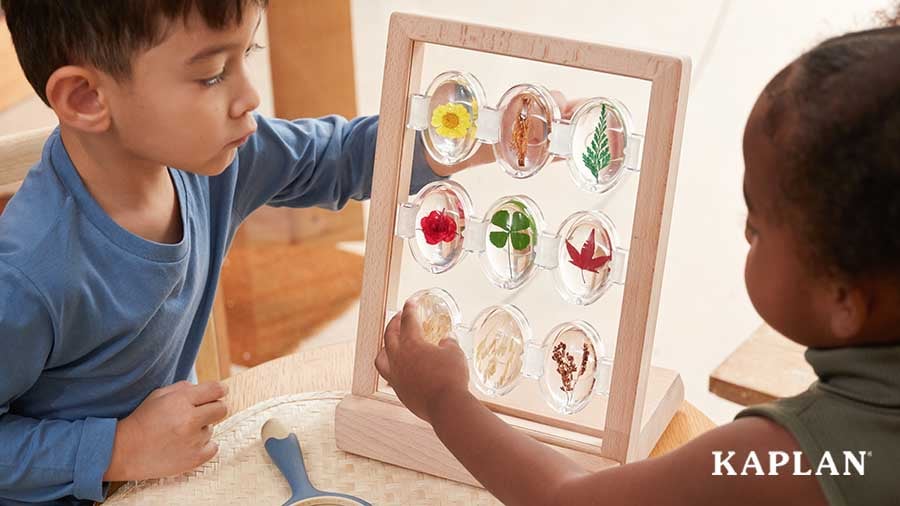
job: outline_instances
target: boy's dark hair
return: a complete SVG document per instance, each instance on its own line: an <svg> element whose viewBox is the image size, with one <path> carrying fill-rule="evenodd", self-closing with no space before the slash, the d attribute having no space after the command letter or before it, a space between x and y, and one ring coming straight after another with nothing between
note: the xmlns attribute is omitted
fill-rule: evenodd
<svg viewBox="0 0 900 506"><path fill-rule="evenodd" d="M73 64L90 65L119 79L127 79L131 72L131 60L136 51L151 48L164 41L168 22L187 19L192 12L197 12L211 29L223 29L235 23L240 23L245 9L249 5L266 6L268 0L121 0L98 2L94 0L0 0L20 63L29 82L43 101L49 105L45 91L47 81L54 71L63 66Z"/></svg>
<svg viewBox="0 0 900 506"><path fill-rule="evenodd" d="M779 213L806 244L813 270L856 280L886 275L900 277L900 64L900 10L894 15L882 15L886 28L851 33L825 41L796 60L770 83L764 93L770 99L764 127L776 144L779 158L775 184L778 191Z"/></svg>

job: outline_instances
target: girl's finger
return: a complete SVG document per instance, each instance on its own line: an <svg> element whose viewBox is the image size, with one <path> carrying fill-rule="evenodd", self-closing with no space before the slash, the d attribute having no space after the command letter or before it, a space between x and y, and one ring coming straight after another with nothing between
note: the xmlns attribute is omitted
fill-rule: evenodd
<svg viewBox="0 0 900 506"><path fill-rule="evenodd" d="M445 337L439 341L438 346L442 348L456 348L461 350L458 342L454 338L450 337Z"/></svg>
<svg viewBox="0 0 900 506"><path fill-rule="evenodd" d="M387 353L383 348L378 354L375 361L375 365L378 372L384 379L390 382L390 364Z"/></svg>
<svg viewBox="0 0 900 506"><path fill-rule="evenodd" d="M418 320L417 313L417 307L413 301L407 301L402 311L401 330L399 333L399 340L401 341L409 339L422 339L422 331L421 324Z"/></svg>
<svg viewBox="0 0 900 506"><path fill-rule="evenodd" d="M384 338L384 347L390 354L397 348L397 344L401 331L402 313L397 313L390 321L385 329Z"/></svg>

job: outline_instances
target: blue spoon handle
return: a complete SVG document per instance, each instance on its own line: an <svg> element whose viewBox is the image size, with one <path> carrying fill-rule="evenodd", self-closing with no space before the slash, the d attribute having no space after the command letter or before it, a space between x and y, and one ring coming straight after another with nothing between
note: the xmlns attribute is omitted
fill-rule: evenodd
<svg viewBox="0 0 900 506"><path fill-rule="evenodd" d="M302 454L298 440L295 434L289 432L279 420L271 419L263 426L262 434L266 450L273 461L288 481L292 491L292 500L298 500L319 494L318 490L313 487L309 479L303 460Z"/></svg>

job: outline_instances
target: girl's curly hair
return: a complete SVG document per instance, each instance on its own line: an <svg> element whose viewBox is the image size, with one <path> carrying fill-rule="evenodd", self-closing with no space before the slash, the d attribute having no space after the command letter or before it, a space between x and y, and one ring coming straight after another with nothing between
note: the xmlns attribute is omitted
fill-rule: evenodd
<svg viewBox="0 0 900 506"><path fill-rule="evenodd" d="M778 213L799 235L806 244L812 266L833 275L858 278L888 275L900 277L900 63L900 9L878 14L885 27L842 35L823 42L797 59L770 82L763 94L770 100L763 125L779 153L776 181Z"/></svg>

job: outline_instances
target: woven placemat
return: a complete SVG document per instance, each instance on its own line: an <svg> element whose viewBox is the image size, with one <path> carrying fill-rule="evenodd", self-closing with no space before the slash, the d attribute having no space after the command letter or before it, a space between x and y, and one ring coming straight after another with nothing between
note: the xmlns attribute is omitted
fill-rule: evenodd
<svg viewBox="0 0 900 506"><path fill-rule="evenodd" d="M281 505L291 494L288 484L266 453L260 435L261 426L271 418L278 417L297 435L303 450L305 462L313 485L321 490L351 494L377 505L493 505L500 503L484 490L339 451L334 440L334 415L336 404L347 394L342 391L284 396L269 400L235 414L218 425L213 436L219 445L219 453L215 458L192 472L173 478L127 483L108 499L103 505L224 505L228 504Z"/></svg>

